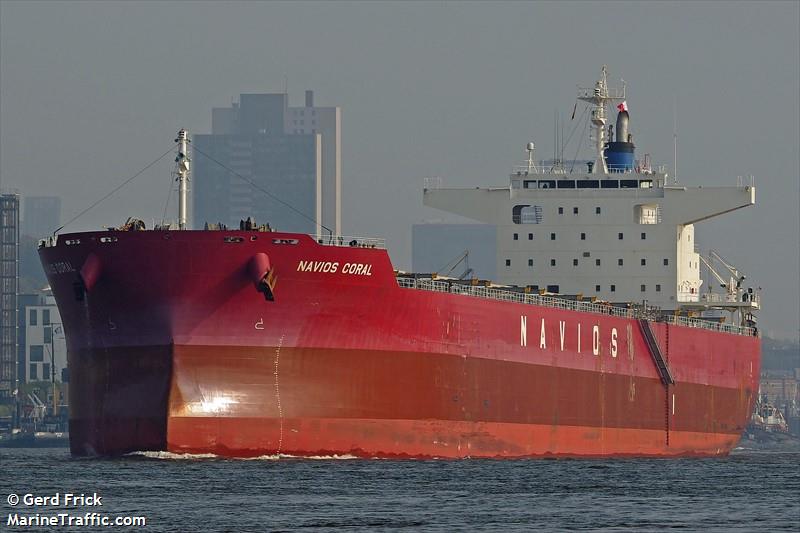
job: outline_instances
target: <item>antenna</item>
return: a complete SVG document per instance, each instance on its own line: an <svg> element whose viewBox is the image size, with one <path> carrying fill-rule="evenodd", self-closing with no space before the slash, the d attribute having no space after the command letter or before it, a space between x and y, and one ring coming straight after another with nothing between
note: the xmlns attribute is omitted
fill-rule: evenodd
<svg viewBox="0 0 800 533"><path fill-rule="evenodd" d="M558 149L558 130L557 113L557 109L554 109L554 125L553 136L554 134L553 140L554 142L553 147L553 166L556 165Z"/></svg>
<svg viewBox="0 0 800 533"><path fill-rule="evenodd" d="M535 146L533 142L529 142L526 147L528 154L527 169L527 173L531 173L533 169L534 163L533 158L534 160L534 154Z"/></svg>
<svg viewBox="0 0 800 533"><path fill-rule="evenodd" d="M559 111L560 135L560 141L559 160L562 166L564 162L564 151L565 147L564 138L564 120L561 115Z"/></svg>
<svg viewBox="0 0 800 533"><path fill-rule="evenodd" d="M673 174L673 182L677 185L677 175L678 169L677 165L678 157L678 148L677 125L677 97L678 96L674 95L673 108L673 131L674 151Z"/></svg>

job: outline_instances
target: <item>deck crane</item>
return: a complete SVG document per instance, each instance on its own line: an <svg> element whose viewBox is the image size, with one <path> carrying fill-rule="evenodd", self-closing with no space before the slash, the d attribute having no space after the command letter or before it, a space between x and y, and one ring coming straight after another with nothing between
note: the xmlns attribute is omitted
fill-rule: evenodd
<svg viewBox="0 0 800 533"><path fill-rule="evenodd" d="M39 398L34 392L32 392L27 394L29 400L32 406L31 418L36 422L39 422L43 420L47 409L46 405Z"/></svg>
<svg viewBox="0 0 800 533"><path fill-rule="evenodd" d="M699 255L700 260L706 267L711 274L716 278L719 283L721 288L727 288L730 293L730 285L729 281L727 281L715 270L711 264L711 262L701 255ZM710 284L709 287L710 290Z"/></svg>
<svg viewBox="0 0 800 533"><path fill-rule="evenodd" d="M460 255L444 266L441 270L451 267L445 272L445 276L449 275L457 268L459 264L464 263L465 270L458 277L459 280L464 280L473 274L473 269L469 267L469 250L465 249Z"/></svg>
<svg viewBox="0 0 800 533"><path fill-rule="evenodd" d="M733 266L725 260L714 250L709 251L710 256L720 262L731 274L735 279L735 285L737 290L741 289L742 282L746 279L746 276L739 271Z"/></svg>

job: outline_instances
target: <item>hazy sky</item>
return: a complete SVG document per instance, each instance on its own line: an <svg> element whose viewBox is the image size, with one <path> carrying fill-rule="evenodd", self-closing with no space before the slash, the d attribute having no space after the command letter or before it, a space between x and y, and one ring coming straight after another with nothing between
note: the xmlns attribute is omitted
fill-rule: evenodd
<svg viewBox="0 0 800 533"><path fill-rule="evenodd" d="M0 181L26 195L61 195L64 221L167 150L180 126L196 133L209 132L212 106L227 106L241 92L281 92L287 79L291 105L302 105L304 89L314 89L316 104L343 107L343 223L345 233L386 236L394 264L409 269L411 225L428 219L457 220L422 205L422 183L426 176L441 176L446 186L503 185L512 166L524 160L524 143L533 139L543 156L552 153L553 110L568 116L574 103L576 85L591 85L606 62L613 80L625 78L637 153L651 152L655 161L672 164L673 101L678 100L679 181L688 185L734 185L738 175L756 175L757 206L697 225L697 239L703 253L712 247L737 265L763 292L762 328L775 337L798 337L800 306L800 2L455 3L443 2L376 3L158 2L28 2L0 0ZM161 219L170 182L168 158L67 229L80 230L121 223L127 215Z"/></svg>

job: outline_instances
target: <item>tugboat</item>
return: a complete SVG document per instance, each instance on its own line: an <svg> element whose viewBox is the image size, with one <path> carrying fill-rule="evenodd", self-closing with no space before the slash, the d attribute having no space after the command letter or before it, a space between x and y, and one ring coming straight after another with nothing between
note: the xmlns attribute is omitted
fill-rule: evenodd
<svg viewBox="0 0 800 533"><path fill-rule="evenodd" d="M754 412L751 419L751 423L754 428L770 433L789 433L789 429L788 424L782 412L764 397L756 404Z"/></svg>

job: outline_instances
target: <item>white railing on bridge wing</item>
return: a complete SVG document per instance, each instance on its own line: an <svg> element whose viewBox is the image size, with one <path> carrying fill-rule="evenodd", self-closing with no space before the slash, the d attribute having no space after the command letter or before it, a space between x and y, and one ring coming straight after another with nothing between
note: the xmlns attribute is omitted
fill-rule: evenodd
<svg viewBox="0 0 800 533"><path fill-rule="evenodd" d="M513 167L512 173L516 177L529 177L534 178L538 175L545 175L560 174L564 175L569 174L564 165L552 164L545 164L540 162L539 164L532 164L529 166L528 164L518 165Z"/></svg>
<svg viewBox="0 0 800 533"><path fill-rule="evenodd" d="M417 279L406 277L397 277L399 287L470 296L568 310L594 313L632 319L653 317L634 308L623 308L606 304L568 300L552 296L518 292L483 286L476 286L429 279ZM667 315L664 321L679 325L750 336L755 336L755 330L751 328L671 315Z"/></svg>
<svg viewBox="0 0 800 533"><path fill-rule="evenodd" d="M700 294L697 292L693 292L679 291L677 295L677 301L683 303L691 303L700 301Z"/></svg>
<svg viewBox="0 0 800 533"><path fill-rule="evenodd" d="M760 301L758 293L743 293L740 295L724 293L694 293L678 292L678 302L689 303L719 304L721 306L728 304L739 304L734 307L745 307L748 303L752 306L758 308Z"/></svg>
<svg viewBox="0 0 800 533"><path fill-rule="evenodd" d="M443 181L441 177L437 176L433 177L424 177L424 189L441 189Z"/></svg>
<svg viewBox="0 0 800 533"><path fill-rule="evenodd" d="M752 187L755 186L755 178L753 174L748 176L737 176L737 186L740 187L748 186Z"/></svg>
<svg viewBox="0 0 800 533"><path fill-rule="evenodd" d="M386 242L384 238L363 237L338 235L331 236L327 235L310 235L320 244L330 246L369 248L386 249Z"/></svg>
<svg viewBox="0 0 800 533"><path fill-rule="evenodd" d="M701 293L700 298L700 302L713 303L735 303L739 301L735 294L705 293Z"/></svg>

